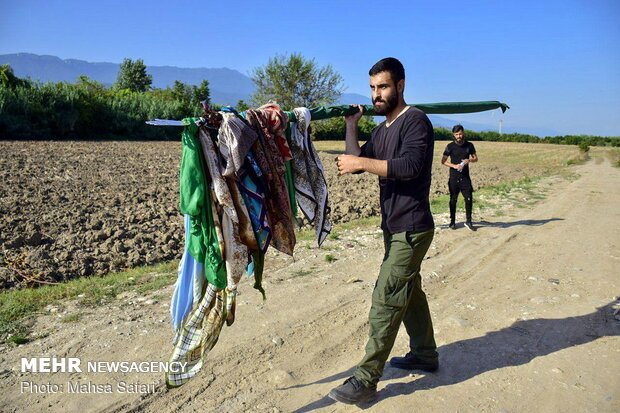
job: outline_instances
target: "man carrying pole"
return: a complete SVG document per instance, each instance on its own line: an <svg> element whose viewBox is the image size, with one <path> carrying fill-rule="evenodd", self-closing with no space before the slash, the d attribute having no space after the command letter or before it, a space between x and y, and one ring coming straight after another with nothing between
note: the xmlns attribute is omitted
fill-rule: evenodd
<svg viewBox="0 0 620 413"><path fill-rule="evenodd" d="M386 120L375 128L369 141L360 147L358 140L358 123L364 109L346 118L346 154L336 157L340 175L351 173L368 172L379 176L380 196L385 253L373 294L369 317L370 331L364 357L357 367L354 375L329 393L330 398L344 403L355 404L369 400L375 396L376 388L402 322L410 338L410 351L405 357L393 357L389 363L394 367L413 370L435 371L438 367L438 356L427 299L421 287L420 265L434 237L434 223L430 209L429 197L434 144L434 134L432 125L426 114L416 108L407 106L404 100L405 74L402 64L396 58L385 58L376 63L369 71L373 105L376 114L386 116Z"/></svg>

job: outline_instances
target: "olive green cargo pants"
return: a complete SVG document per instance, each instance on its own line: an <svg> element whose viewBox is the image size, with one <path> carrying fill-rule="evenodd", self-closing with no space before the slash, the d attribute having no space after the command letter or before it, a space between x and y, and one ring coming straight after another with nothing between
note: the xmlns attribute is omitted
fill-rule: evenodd
<svg viewBox="0 0 620 413"><path fill-rule="evenodd" d="M432 242L434 230L419 233L407 232L391 234L384 231L385 254L372 297L372 304L369 315L370 332L365 356L356 369L355 376L367 385L376 385L382 375L385 363L393 347L401 323L402 321L410 338L410 347L414 354L423 360L434 361L438 358L430 313L425 293L422 291L420 271L421 263Z"/></svg>

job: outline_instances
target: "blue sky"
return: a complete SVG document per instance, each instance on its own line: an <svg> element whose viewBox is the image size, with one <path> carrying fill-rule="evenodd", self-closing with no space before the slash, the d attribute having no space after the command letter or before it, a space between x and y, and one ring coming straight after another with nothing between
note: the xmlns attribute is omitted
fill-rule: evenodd
<svg viewBox="0 0 620 413"><path fill-rule="evenodd" d="M380 58L393 55L403 62L407 71L406 100L410 103L452 101L501 100L512 107L504 116L496 111L453 118L494 125L502 118L505 130L517 126L523 130L620 136L620 0L461 1L407 1L373 2L362 0L302 1L291 2L261 1L214 2L208 1L148 1L0 0L0 54L26 52L93 61L120 62L124 57L142 58L147 65L169 65L183 67L228 67L247 74L277 53L299 52L323 65L329 64L344 77L347 91L369 95L367 70Z"/></svg>

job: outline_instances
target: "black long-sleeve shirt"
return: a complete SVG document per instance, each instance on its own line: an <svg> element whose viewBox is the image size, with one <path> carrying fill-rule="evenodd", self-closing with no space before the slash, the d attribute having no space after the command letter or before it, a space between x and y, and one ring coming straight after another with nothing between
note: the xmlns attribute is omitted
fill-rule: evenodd
<svg viewBox="0 0 620 413"><path fill-rule="evenodd" d="M382 214L382 228L392 234L407 231L422 232L435 228L430 208L429 196L434 145L434 134L432 125L425 113L415 107L411 107L402 114L387 128L385 121L378 125L373 132L370 139L362 146L360 156L388 161L387 178L379 176L381 210Z"/></svg>

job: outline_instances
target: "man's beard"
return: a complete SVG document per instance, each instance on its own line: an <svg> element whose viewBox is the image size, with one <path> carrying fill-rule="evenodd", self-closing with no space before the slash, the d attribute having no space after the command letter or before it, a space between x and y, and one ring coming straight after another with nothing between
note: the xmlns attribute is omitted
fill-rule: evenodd
<svg viewBox="0 0 620 413"><path fill-rule="evenodd" d="M397 93L392 93L394 94L389 95L386 100L380 100L384 103L382 107L377 106L375 102L378 102L378 98L373 101L375 112L376 115L383 116L389 114L397 106L398 102L398 97Z"/></svg>

